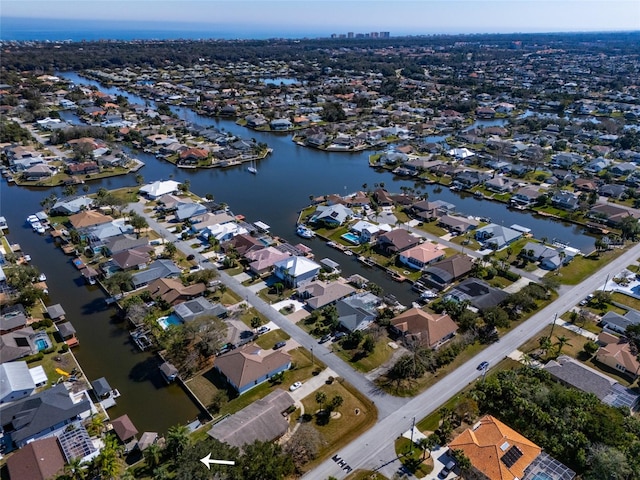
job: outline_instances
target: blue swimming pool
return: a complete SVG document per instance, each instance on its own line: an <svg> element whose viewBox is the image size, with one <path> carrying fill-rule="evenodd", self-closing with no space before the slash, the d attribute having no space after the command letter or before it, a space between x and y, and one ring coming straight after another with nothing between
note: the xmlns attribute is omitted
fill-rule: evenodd
<svg viewBox="0 0 640 480"><path fill-rule="evenodd" d="M179 325L182 323L180 319L174 314L165 317L161 317L157 319L158 324L160 325L162 329L166 330L169 326L174 325Z"/></svg>
<svg viewBox="0 0 640 480"><path fill-rule="evenodd" d="M358 245L360 244L359 236L351 232L348 232L340 236L342 238L353 244Z"/></svg>
<svg viewBox="0 0 640 480"><path fill-rule="evenodd" d="M36 334L36 336L33 341L38 351L46 350L52 346L50 341L46 333L42 332Z"/></svg>

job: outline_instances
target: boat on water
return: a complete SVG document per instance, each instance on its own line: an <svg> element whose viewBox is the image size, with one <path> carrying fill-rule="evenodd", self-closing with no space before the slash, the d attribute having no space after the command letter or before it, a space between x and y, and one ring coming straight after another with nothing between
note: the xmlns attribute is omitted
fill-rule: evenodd
<svg viewBox="0 0 640 480"><path fill-rule="evenodd" d="M135 330L130 333L130 336L138 348L142 351L144 351L152 347L153 344L148 335L146 331Z"/></svg>
<svg viewBox="0 0 640 480"><path fill-rule="evenodd" d="M247 171L253 174L257 174L257 168L255 167L255 163L256 162L252 161L250 166L248 168L247 166Z"/></svg>
<svg viewBox="0 0 640 480"><path fill-rule="evenodd" d="M41 282L47 281L46 280L47 278L45 274L43 273L41 273L38 277L38 281Z"/></svg>
<svg viewBox="0 0 640 480"><path fill-rule="evenodd" d="M315 233L310 229L302 225L299 225L296 230L296 234L300 236L301 237L309 239L314 237Z"/></svg>

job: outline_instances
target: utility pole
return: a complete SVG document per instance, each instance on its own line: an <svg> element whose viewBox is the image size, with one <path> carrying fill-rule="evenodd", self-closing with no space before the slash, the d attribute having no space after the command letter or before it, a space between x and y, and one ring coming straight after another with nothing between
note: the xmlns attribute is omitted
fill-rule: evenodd
<svg viewBox="0 0 640 480"><path fill-rule="evenodd" d="M605 292L607 283L608 283L609 277L610 274L607 274L607 276L605 280L604 284L602 288L602 291Z"/></svg>
<svg viewBox="0 0 640 480"><path fill-rule="evenodd" d="M415 425L415 415L413 418L411 432L411 436L410 449L409 453L412 454L414 445L413 440Z"/></svg>
<svg viewBox="0 0 640 480"><path fill-rule="evenodd" d="M314 366L314 360L313 347L310 347L311 357L312 362L312 366Z"/></svg>
<svg viewBox="0 0 640 480"><path fill-rule="evenodd" d="M551 341L552 336L556 322L558 314L556 313L554 317L553 324L552 322L552 327L549 336L549 341Z"/></svg>

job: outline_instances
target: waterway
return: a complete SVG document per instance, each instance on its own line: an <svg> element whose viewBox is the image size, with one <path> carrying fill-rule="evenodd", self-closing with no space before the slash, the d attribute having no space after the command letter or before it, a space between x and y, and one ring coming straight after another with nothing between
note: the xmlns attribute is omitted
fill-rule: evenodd
<svg viewBox="0 0 640 480"><path fill-rule="evenodd" d="M211 192L217 201L227 203L235 213L245 215L248 221L260 220L270 225L273 233L295 243L302 240L294 234L299 211L308 205L309 197L333 193L346 194L383 181L387 190L397 192L403 185L425 189L431 199L441 199L456 205L459 212L491 218L495 222L508 226L516 223L531 229L536 237L555 238L585 251L591 250L594 241L575 225L551 221L525 212L508 210L504 204L486 201L431 185L417 185L412 181L370 168L367 160L370 152L348 153L329 153L298 146L291 141L291 135L256 132L237 125L231 120L203 117L186 108L174 107L176 114L199 125L212 125L241 137L266 143L274 150L271 155L257 163L258 175L249 174L244 167L217 169L185 170L141 152L134 152L146 165L140 171L146 182L172 178L178 181L190 180L192 191L201 196ZM159 376L153 356L136 350L129 340L125 326L114 317L115 310L106 307L103 294L98 288L85 286L69 259L45 237L38 236L24 225L27 216L41 209L39 202L52 192L62 196L61 189L30 189L9 185L3 180L0 186L0 213L9 221L11 242L20 244L47 276L52 303L61 303L77 330L81 345L74 351L90 380L103 376L122 393L117 406L109 411L113 417L127 412L140 431L165 431L169 426L194 419L199 411L178 386L166 386ZM417 297L406 284L398 284L379 270L364 267L354 259L328 247L320 239L304 240L313 250L317 260L328 257L339 263L345 275L358 273L379 285L406 306ZM123 95L133 103L144 104L147 100L117 88L107 88L72 73L60 73L77 84L95 85L107 93ZM88 183L91 193L102 187L109 189L136 185L131 174ZM76 120L72 113L64 111L64 118Z"/></svg>

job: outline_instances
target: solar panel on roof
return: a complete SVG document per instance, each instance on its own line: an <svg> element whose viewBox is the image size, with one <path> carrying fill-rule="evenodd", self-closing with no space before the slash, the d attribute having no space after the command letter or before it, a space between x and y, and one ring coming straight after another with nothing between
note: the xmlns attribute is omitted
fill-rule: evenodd
<svg viewBox="0 0 640 480"><path fill-rule="evenodd" d="M522 451L518 447L514 445L508 449L506 453L501 457L501 461L509 468L513 466L523 455Z"/></svg>

